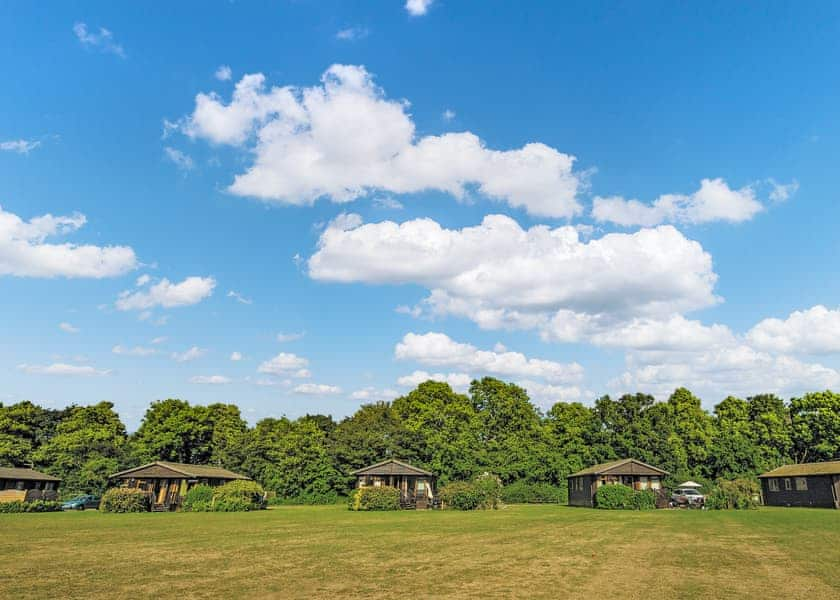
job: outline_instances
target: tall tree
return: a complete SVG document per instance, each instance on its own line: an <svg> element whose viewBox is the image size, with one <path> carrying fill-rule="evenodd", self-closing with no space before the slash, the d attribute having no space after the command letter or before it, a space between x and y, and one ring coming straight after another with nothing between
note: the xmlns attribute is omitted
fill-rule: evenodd
<svg viewBox="0 0 840 600"><path fill-rule="evenodd" d="M140 426L132 439L133 451L138 460L145 462L156 460L164 460L195 464L206 464L211 459L212 453L211 443L213 434L213 424L207 408L199 406L193 407L188 402L176 399L154 401L147 410Z"/></svg>
<svg viewBox="0 0 840 600"><path fill-rule="evenodd" d="M800 398L795 398L791 401L790 408L793 436L793 449L796 462L808 462L840 459L840 394L826 391L807 394Z"/></svg>

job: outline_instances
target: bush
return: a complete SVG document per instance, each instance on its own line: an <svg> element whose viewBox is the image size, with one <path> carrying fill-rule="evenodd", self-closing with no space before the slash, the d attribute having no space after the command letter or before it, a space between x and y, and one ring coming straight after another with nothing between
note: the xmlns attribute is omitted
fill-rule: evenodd
<svg viewBox="0 0 840 600"><path fill-rule="evenodd" d="M400 510L400 489L388 486L373 486L359 488L353 491L348 499L348 509L355 511L375 511Z"/></svg>
<svg viewBox="0 0 840 600"><path fill-rule="evenodd" d="M723 480L719 480L711 493L706 496L705 507L718 510L731 509L752 509L757 508L758 504L759 487L757 481L746 479L737 479L731 481Z"/></svg>
<svg viewBox="0 0 840 600"><path fill-rule="evenodd" d="M600 509L614 510L619 509L633 509L634 490L627 486L619 484L610 484L598 486L595 496L596 507Z"/></svg>
<svg viewBox="0 0 840 600"><path fill-rule="evenodd" d="M652 490L636 490L633 495L633 508L636 510L651 510L656 508L656 493Z"/></svg>
<svg viewBox="0 0 840 600"><path fill-rule="evenodd" d="M269 497L268 504L273 505L334 505L346 499L333 492L325 493L306 493L291 497L281 497L276 495Z"/></svg>
<svg viewBox="0 0 840 600"><path fill-rule="evenodd" d="M0 513L24 513L47 512L55 512L61 510L61 503L54 501L35 500L30 502L15 500L17 501L5 502L0 503Z"/></svg>
<svg viewBox="0 0 840 600"><path fill-rule="evenodd" d="M182 510L189 512L205 512L213 510L213 501L214 491L212 487L208 485L201 484L193 487L187 491L182 504Z"/></svg>
<svg viewBox="0 0 840 600"><path fill-rule="evenodd" d="M99 509L103 512L118 513L127 513L146 512L150 510L150 502L148 494L142 490L134 488L111 488L102 496Z"/></svg>
<svg viewBox="0 0 840 600"><path fill-rule="evenodd" d="M257 510L265 508L265 491L258 483L248 480L234 480L213 489L212 504L211 510L221 512L233 512Z"/></svg>
<svg viewBox="0 0 840 600"><path fill-rule="evenodd" d="M529 483L522 481L518 481L507 485L502 488L500 497L503 502L511 504L524 503L566 503L568 496L566 487L554 486L544 483Z"/></svg>
<svg viewBox="0 0 840 600"><path fill-rule="evenodd" d="M501 483L494 475L484 474L469 482L454 482L442 487L438 494L442 507L460 510L495 509L499 507L502 489Z"/></svg>

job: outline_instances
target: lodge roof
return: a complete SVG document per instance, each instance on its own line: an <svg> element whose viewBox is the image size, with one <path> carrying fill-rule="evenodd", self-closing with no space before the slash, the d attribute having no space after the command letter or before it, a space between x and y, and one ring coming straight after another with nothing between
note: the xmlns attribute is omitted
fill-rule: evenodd
<svg viewBox="0 0 840 600"><path fill-rule="evenodd" d="M597 475L607 473L618 475L632 475L639 474L643 475L648 474L650 470L661 475L668 475L668 472L633 458L624 459L597 464L572 474L567 477L574 477L588 475Z"/></svg>
<svg viewBox="0 0 840 600"><path fill-rule="evenodd" d="M28 480L39 481L45 481L60 482L62 479L49 475L45 474L35 470L27 468L18 468L0 467L0 479Z"/></svg>
<svg viewBox="0 0 840 600"><path fill-rule="evenodd" d="M831 461L785 465L759 475L759 478L770 477L804 476L815 475L840 475L840 460Z"/></svg>
<svg viewBox="0 0 840 600"><path fill-rule="evenodd" d="M130 477L139 471L153 467L162 467L171 471L189 478L200 479L198 478L240 480L249 479L249 477L231 471L220 467L205 465L196 465L163 461L154 461L154 462L136 467L113 474L110 478L125 478Z"/></svg>
<svg viewBox="0 0 840 600"><path fill-rule="evenodd" d="M352 472L353 475L414 475L433 476L433 473L395 459L388 459Z"/></svg>

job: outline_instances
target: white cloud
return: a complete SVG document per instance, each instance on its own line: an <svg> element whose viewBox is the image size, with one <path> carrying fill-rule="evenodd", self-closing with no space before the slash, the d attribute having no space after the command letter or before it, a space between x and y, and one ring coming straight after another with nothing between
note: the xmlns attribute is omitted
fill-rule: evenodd
<svg viewBox="0 0 840 600"><path fill-rule="evenodd" d="M297 332L289 333L279 332L276 337L277 341L281 343L285 343L295 341L301 339L305 336L305 332Z"/></svg>
<svg viewBox="0 0 840 600"><path fill-rule="evenodd" d="M407 12L412 16L421 16L426 14L434 0L406 0L404 7Z"/></svg>
<svg viewBox="0 0 840 600"><path fill-rule="evenodd" d="M369 386L355 391L351 393L351 399L369 402L380 401L389 401L394 399L400 395L397 391L390 389L379 389Z"/></svg>
<svg viewBox="0 0 840 600"><path fill-rule="evenodd" d="M749 220L764 208L756 198L754 189L750 186L736 190L730 189L724 180L719 179L703 179L699 190L690 195L668 194L660 196L651 206L635 200L626 200L619 196L605 198L599 197L594 198L592 213L594 218L599 221L608 221L624 226L651 226L663 223L678 223L695 224L716 221L725 221L735 223Z"/></svg>
<svg viewBox="0 0 840 600"><path fill-rule="evenodd" d="M311 395L333 395L341 393L341 388L333 385L309 383L304 383L296 386L293 390L296 394Z"/></svg>
<svg viewBox="0 0 840 600"><path fill-rule="evenodd" d="M417 138L406 102L388 99L363 66L333 65L322 76L321 85L305 88L288 87L266 89L264 74L245 75L237 84L229 105L215 94L197 94L194 113L184 120L181 128L187 135L214 143L241 146L255 154L254 164L237 177L229 188L232 193L290 205L310 205L323 196L344 203L376 191L396 194L438 190L464 200L471 189L534 214L553 217L570 217L582 211L576 195L585 184L585 177L572 171L575 158L541 143L529 143L518 149L505 151L488 149L475 133L463 132Z"/></svg>
<svg viewBox="0 0 840 600"><path fill-rule="evenodd" d="M713 294L717 276L712 269L712 260L699 243L686 238L672 226L644 229L633 234L615 233L583 242L574 227L536 226L524 231L513 219L502 215L487 215L479 226L448 230L431 219L417 219L399 224L388 221L345 229L331 225L320 236L317 252L308 260L309 276L322 281L422 285L431 290L429 296L417 308L402 307L397 310L409 314L454 315L467 317L486 329L510 328L539 329L548 340L577 341L591 333L639 318L664 318L716 304L721 300Z"/></svg>
<svg viewBox="0 0 840 600"><path fill-rule="evenodd" d="M258 367L258 372L276 375L289 375L301 378L309 377L310 373L307 369L309 363L307 359L296 355L292 353L280 353L272 358L261 363Z"/></svg>
<svg viewBox="0 0 840 600"><path fill-rule="evenodd" d="M232 70L230 66L226 65L220 65L217 69L214 74L215 78L221 81L229 81L232 77Z"/></svg>
<svg viewBox="0 0 840 600"><path fill-rule="evenodd" d="M456 115L455 111L450 109L445 109L442 114L442 119L445 121L449 122L455 119Z"/></svg>
<svg viewBox="0 0 840 600"><path fill-rule="evenodd" d="M168 338L164 336L160 336L153 339L152 339L150 343L156 345L161 344L167 341Z"/></svg>
<svg viewBox="0 0 840 600"><path fill-rule="evenodd" d="M172 359L178 362L187 362L192 361L205 355L207 351L204 349L194 346L184 352L180 353L174 352L171 355Z"/></svg>
<svg viewBox="0 0 840 600"><path fill-rule="evenodd" d="M487 374L508 377L532 377L543 378L551 382L569 382L581 380L583 374L583 367L576 363L561 363L548 360L529 358L520 353L507 351L502 353L480 350L470 344L456 342L443 333L430 332L425 334L407 333L395 348L395 357L399 360L412 360L425 365L450 367L479 375Z"/></svg>
<svg viewBox="0 0 840 600"><path fill-rule="evenodd" d="M415 387L427 381L434 381L443 382L449 384L454 390L462 392L467 390L473 378L469 375L465 373L431 373L421 370L416 370L410 374L398 378L397 384L406 387Z"/></svg>
<svg viewBox="0 0 840 600"><path fill-rule="evenodd" d="M150 356L157 353L157 349L140 346L130 347L125 347L119 344L112 347L112 353L119 355L143 357Z"/></svg>
<svg viewBox="0 0 840 600"><path fill-rule="evenodd" d="M135 285L138 287L142 287L146 285L151 279L151 277L147 274L143 274L136 279Z"/></svg>
<svg viewBox="0 0 840 600"><path fill-rule="evenodd" d="M699 321L687 319L681 315L673 315L669 318L660 320L654 319L635 319L617 326L596 328L586 335L594 345L629 348L643 350L670 350L674 351L697 350L734 342L736 338L729 328L721 324L704 325Z"/></svg>
<svg viewBox="0 0 840 600"><path fill-rule="evenodd" d="M399 210L403 209L404 205L399 201L389 196L385 196L383 197L378 197L373 199L372 203L375 207L384 209Z"/></svg>
<svg viewBox="0 0 840 600"><path fill-rule="evenodd" d="M233 361L237 362L243 360L243 355L239 352L235 351L231 353L230 357L229 357L231 361Z"/></svg>
<svg viewBox="0 0 840 600"><path fill-rule="evenodd" d="M63 363L54 363L49 365L36 365L20 364L17 368L22 371L29 374L67 376L79 376L83 377L102 376L108 375L111 371L109 370L100 370L88 365L75 365Z"/></svg>
<svg viewBox="0 0 840 600"><path fill-rule="evenodd" d="M544 410L548 410L558 402L575 402L584 401L588 399L592 399L596 396L592 392L583 390L577 386L561 386L541 383L529 380L522 380L515 383L527 391L529 397L535 405Z"/></svg>
<svg viewBox="0 0 840 600"><path fill-rule="evenodd" d="M227 293L227 297L234 298L237 302L248 305L252 304L254 300L244 297L241 293L231 290Z"/></svg>
<svg viewBox="0 0 840 600"><path fill-rule="evenodd" d="M195 165L193 159L180 150L168 146L164 148L164 153L168 160L174 164L179 170L188 171L194 169Z"/></svg>
<svg viewBox="0 0 840 600"><path fill-rule="evenodd" d="M111 31L100 26L98 33L93 33L89 31L86 24L81 22L76 22L73 27L73 31L81 44L86 47L99 49L101 52L114 54L124 59L126 55L122 46L116 42Z"/></svg>
<svg viewBox="0 0 840 600"><path fill-rule="evenodd" d="M76 334L74 333L79 333L80 329L67 322L61 322L58 327L63 331L67 333Z"/></svg>
<svg viewBox="0 0 840 600"><path fill-rule="evenodd" d="M198 303L211 295L216 285L215 279L211 277L203 277L191 276L178 283L172 283L165 278L145 291L138 291L133 293L129 291L121 292L115 306L121 311L138 310L147 310L155 307L172 308L193 305Z"/></svg>
<svg viewBox="0 0 840 600"><path fill-rule="evenodd" d="M201 375L197 376L194 376L189 379L189 382L193 384L202 384L219 385L232 383L230 378L220 375Z"/></svg>
<svg viewBox="0 0 840 600"><path fill-rule="evenodd" d="M366 38L370 32L368 28L360 26L354 26L339 30L335 35L336 39L343 41L355 41Z"/></svg>
<svg viewBox="0 0 840 600"><path fill-rule="evenodd" d="M840 309L829 309L821 304L805 310L792 312L786 319L768 318L761 321L748 331L746 336L751 345L763 350L786 353L807 354L835 353L840 352Z"/></svg>
<svg viewBox="0 0 840 600"><path fill-rule="evenodd" d="M785 202L794 195L795 195L799 188L799 182L795 179L787 184L780 184L770 177L767 181L771 187L771 191L769 195L770 200L777 203Z"/></svg>
<svg viewBox="0 0 840 600"><path fill-rule="evenodd" d="M9 140L0 142L0 151L8 151L20 154L27 154L31 151L40 146L42 142L35 140L17 139L19 140Z"/></svg>
<svg viewBox="0 0 840 600"><path fill-rule="evenodd" d="M71 233L83 227L87 221L84 215L77 213L71 216L55 216L47 214L24 221L16 215L0 208L0 275L10 275L24 277L104 278L122 275L136 268L138 262L131 247L119 246L100 247L91 245L59 244L45 243L47 238Z"/></svg>

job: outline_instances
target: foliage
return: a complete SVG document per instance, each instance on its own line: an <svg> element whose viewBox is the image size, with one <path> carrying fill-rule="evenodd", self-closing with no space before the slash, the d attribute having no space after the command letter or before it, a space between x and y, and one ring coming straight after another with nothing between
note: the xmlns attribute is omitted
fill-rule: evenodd
<svg viewBox="0 0 840 600"><path fill-rule="evenodd" d="M389 486L369 486L355 489L350 495L348 499L348 508L353 511L387 511L400 509L400 493L399 489Z"/></svg>
<svg viewBox="0 0 840 600"><path fill-rule="evenodd" d="M554 503L565 504L568 499L568 488L565 486L556 486L544 483L529 483L525 481L518 481L504 486L501 491L500 497L501 501L507 504L540 503Z"/></svg>
<svg viewBox="0 0 840 600"><path fill-rule="evenodd" d="M142 490L134 488L112 488L105 492L102 497L99 508L100 512L119 513L127 513L146 512L150 510L150 503L149 496Z"/></svg>
<svg viewBox="0 0 840 600"><path fill-rule="evenodd" d="M0 502L0 513L26 513L49 512L57 512L62 510L60 502L40 500L29 501L29 502L17 500L9 502Z"/></svg>
<svg viewBox="0 0 840 600"><path fill-rule="evenodd" d="M335 492L330 492L323 494L303 494L296 496L284 498L275 495L268 498L268 505L331 505L339 503L347 499L341 497Z"/></svg>
<svg viewBox="0 0 840 600"><path fill-rule="evenodd" d="M627 486L619 484L610 484L598 486L595 496L595 503L597 508L610 510L621 509L634 509L634 490Z"/></svg>
<svg viewBox="0 0 840 600"><path fill-rule="evenodd" d="M752 509L758 507L759 489L759 485L755 480L742 478L730 481L724 480L719 480L715 488L706 496L705 504L706 508L719 510L724 509Z"/></svg>
<svg viewBox="0 0 840 600"><path fill-rule="evenodd" d="M188 512L204 512L212 510L212 505L214 493L213 487L201 484L194 486L187 491L181 506L183 511Z"/></svg>
<svg viewBox="0 0 840 600"><path fill-rule="evenodd" d="M656 508L656 493L652 490L635 490L633 496L633 508L637 510L651 510Z"/></svg>
<svg viewBox="0 0 840 600"><path fill-rule="evenodd" d="M258 510L265 508L265 492L262 486L256 482L247 480L233 480L213 489L212 510L219 512L232 512Z"/></svg>
<svg viewBox="0 0 840 600"><path fill-rule="evenodd" d="M496 509L500 506L502 486L498 478L489 474L484 474L468 482L453 482L440 489L438 494L442 507L460 510Z"/></svg>

